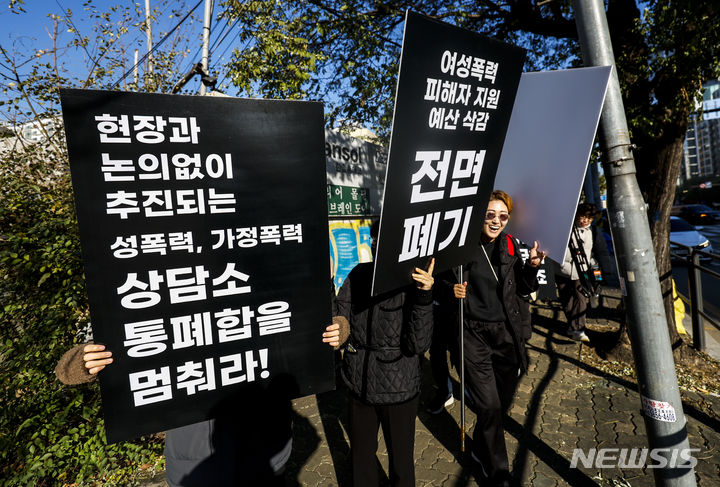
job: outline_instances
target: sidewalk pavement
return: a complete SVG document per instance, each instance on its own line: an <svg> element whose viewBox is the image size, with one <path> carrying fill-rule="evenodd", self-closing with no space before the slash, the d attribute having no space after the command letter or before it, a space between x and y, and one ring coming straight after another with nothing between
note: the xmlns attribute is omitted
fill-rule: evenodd
<svg viewBox="0 0 720 487"><path fill-rule="evenodd" d="M523 486L655 486L652 469L612 468L570 468L574 448L647 448L647 440L637 385L627 379L611 376L578 360L583 346L564 337L565 325L563 312L551 306L539 306L534 309L534 332L529 344L530 368L522 379L505 425L509 457L514 478ZM349 447L347 432L346 390L339 390L295 400L294 441L293 452L286 468L286 486L351 486ZM417 486L478 487L478 473L469 457L460 451L460 401L456 400L443 414L431 415L423 409L433 394L432 386L425 386L417 421L415 452ZM720 397L688 393L693 404L684 404L691 447L701 450L693 453L698 462L695 472L699 487L720 486ZM388 456L382 437L379 442L378 457L383 470L387 472ZM589 327L606 328L612 325L607 319L589 320ZM467 431L471 434L476 416L466 408ZM425 384L431 383L429 363L424 361ZM455 397L459 397L459 385L454 375Z"/></svg>

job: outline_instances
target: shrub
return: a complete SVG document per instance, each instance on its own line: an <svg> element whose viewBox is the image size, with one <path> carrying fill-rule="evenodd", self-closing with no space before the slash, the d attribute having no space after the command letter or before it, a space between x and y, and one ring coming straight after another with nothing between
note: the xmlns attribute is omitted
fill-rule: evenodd
<svg viewBox="0 0 720 487"><path fill-rule="evenodd" d="M0 321L0 452L0 485L93 485L99 482L125 485L135 483L144 468L162 466L162 439L156 436L110 445L106 443L98 387L94 383L77 387L63 387L54 375L54 368L62 354L73 345L84 341L89 315L69 173L65 156L46 149L40 144L4 154L0 177Z"/></svg>

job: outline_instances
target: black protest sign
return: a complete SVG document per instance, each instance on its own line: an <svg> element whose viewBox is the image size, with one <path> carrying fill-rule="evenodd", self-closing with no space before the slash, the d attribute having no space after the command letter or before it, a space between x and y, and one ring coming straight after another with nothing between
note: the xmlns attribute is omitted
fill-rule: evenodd
<svg viewBox="0 0 720 487"><path fill-rule="evenodd" d="M373 295L408 285L413 267L425 266L430 256L436 257L435 271L439 272L469 261L480 238L484 218L525 58L524 50L408 11L406 20L388 162L387 174L376 259Z"/></svg>
<svg viewBox="0 0 720 487"><path fill-rule="evenodd" d="M242 397L245 388L268 387L281 381L293 396L317 393L334 388L332 349L321 342L321 332L330 320L330 282L326 273L329 259L322 104L314 103L72 90L62 90L61 96L95 341L113 351L114 362L99 374L108 441L114 442L207 419L236 402L255 399Z"/></svg>

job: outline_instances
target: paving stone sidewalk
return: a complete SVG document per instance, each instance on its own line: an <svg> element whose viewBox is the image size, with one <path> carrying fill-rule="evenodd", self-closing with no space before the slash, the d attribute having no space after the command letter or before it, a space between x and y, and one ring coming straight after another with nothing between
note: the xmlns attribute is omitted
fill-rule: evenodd
<svg viewBox="0 0 720 487"><path fill-rule="evenodd" d="M635 383L609 376L579 361L580 344L569 340L563 334L566 327L563 314L556 309L535 309L533 336L529 343L530 369L521 381L506 424L506 438L513 476L523 485L539 487L550 486L655 486L652 469L607 469L569 468L574 448L647 448L647 440L639 395ZM287 471L288 485L319 486L350 486L349 446L345 408L346 392L339 390L296 400L295 446ZM415 451L417 486L479 486L472 463L460 450L460 402L456 401L446 412L435 416L425 412L422 405L431 399L432 389L427 386L423 392L417 423ZM696 478L700 487L720 486L720 420L686 404L690 446L701 451L693 453L698 460ZM720 397L696 395L712 409L720 412ZM381 438L378 456L383 469L387 473L387 453ZM467 408L466 413L467 430L472 433L475 417ZM426 381L430 381L429 363L424 364ZM607 326L607 320L596 319L594 325ZM459 385L455 383L455 396L459 397Z"/></svg>
<svg viewBox="0 0 720 487"><path fill-rule="evenodd" d="M572 469L570 463L574 448L647 448L646 432L637 386L629 381L607 375L579 360L582 345L564 337L564 315L557 308L540 306L534 309L533 336L529 343L529 373L522 378L506 422L506 441L514 479L522 486L655 486L652 469L586 468L581 464ZM351 486L346 407L346 391L341 388L335 391L294 400L294 438L293 452L286 470L286 486ZM443 413L432 416L423 409L434 393L430 385L423 389L417 423L415 452L417 486L478 486L478 474L469 458L460 451L460 404L459 399ZM693 403L703 402L705 411L716 411L713 416L689 404L684 405L691 448L700 449L693 454L697 458L696 477L699 487L720 486L720 421L716 418L720 408L720 398L710 395L702 396L692 393ZM387 453L381 437L378 451L379 465L387 473ZM613 325L600 317L588 323L598 329ZM467 432L472 432L475 416L466 408ZM424 361L425 384L431 383L429 363ZM454 375L455 398L459 397L459 386ZM145 486L165 485L161 478Z"/></svg>

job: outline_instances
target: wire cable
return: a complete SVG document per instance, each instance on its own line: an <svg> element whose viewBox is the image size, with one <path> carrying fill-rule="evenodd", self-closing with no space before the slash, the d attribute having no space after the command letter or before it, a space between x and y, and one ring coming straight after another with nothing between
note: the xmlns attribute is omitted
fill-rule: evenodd
<svg viewBox="0 0 720 487"><path fill-rule="evenodd" d="M199 0L197 4L172 28L160 41L156 43L150 51L142 56L140 60L123 74L111 87L111 89L116 89L119 85L135 68L143 63L147 58L151 54L157 50L187 19L203 2L205 0Z"/></svg>

